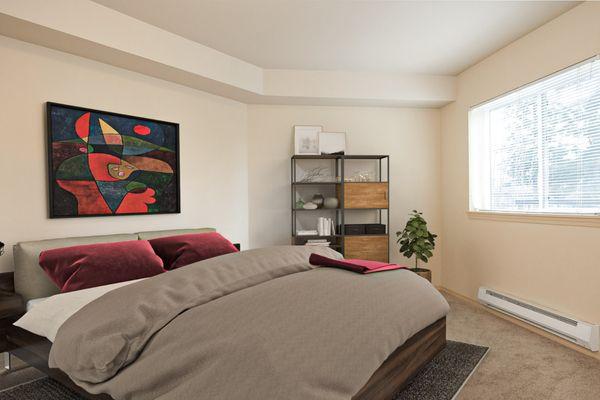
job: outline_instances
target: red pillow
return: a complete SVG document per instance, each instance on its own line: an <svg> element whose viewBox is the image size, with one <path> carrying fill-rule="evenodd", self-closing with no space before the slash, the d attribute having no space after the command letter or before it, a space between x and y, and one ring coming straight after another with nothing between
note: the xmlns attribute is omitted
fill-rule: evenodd
<svg viewBox="0 0 600 400"><path fill-rule="evenodd" d="M150 243L156 253L164 262L165 269L170 270L185 266L199 261L226 254L239 251L229 240L228 240L218 233L214 232L208 233L188 234L165 237L150 240Z"/></svg>
<svg viewBox="0 0 600 400"><path fill-rule="evenodd" d="M150 277L165 272L162 260L154 252L149 242L141 240L74 246L43 251L40 255L39 261L40 265L53 282L57 285L61 292L67 292L132 280Z"/></svg>

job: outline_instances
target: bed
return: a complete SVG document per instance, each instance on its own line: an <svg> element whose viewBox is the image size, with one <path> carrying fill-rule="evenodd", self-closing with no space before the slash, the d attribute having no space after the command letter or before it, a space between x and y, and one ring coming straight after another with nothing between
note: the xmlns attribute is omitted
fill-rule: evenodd
<svg viewBox="0 0 600 400"><path fill-rule="evenodd" d="M190 398L201 393L209 393L211 398L265 398L266 392L272 398L390 399L446 345L445 316L449 308L443 297L429 283L408 271L395 271L368 277L336 269L310 267L306 261L308 249L298 246L283 246L229 254L114 289L91 300L62 323L53 343L48 338L14 326L7 331L13 354L89 399L154 398L169 399ZM207 230L143 232L136 234L64 239L22 243L15 246L15 289L35 309L44 305L57 308L51 301L30 302L42 298L60 298L56 288L39 268L38 257L42 250L81 244L145 239ZM312 250L334 256L333 250ZM120 313L107 312L120 307ZM125 345L118 341L127 337Z"/></svg>

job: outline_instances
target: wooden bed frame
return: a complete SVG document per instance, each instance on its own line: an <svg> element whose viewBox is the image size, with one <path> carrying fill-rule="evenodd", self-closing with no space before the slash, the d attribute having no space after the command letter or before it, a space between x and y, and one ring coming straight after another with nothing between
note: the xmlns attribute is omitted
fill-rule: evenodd
<svg viewBox="0 0 600 400"><path fill-rule="evenodd" d="M446 318L444 317L418 332L393 352L375 372L367 382L351 400L391 400L395 394L404 388L412 378L446 346ZM92 400L114 400L106 394L92 395L71 381L65 373L58 369L52 369L48 367L49 354L52 343L47 339L15 326L7 328L7 340L10 352L31 366L41 371L85 398Z"/></svg>
<svg viewBox="0 0 600 400"><path fill-rule="evenodd" d="M404 389L411 379L437 355L446 345L446 318L443 317L417 333L394 351L375 372L369 380L351 400L391 400L395 394Z"/></svg>
<svg viewBox="0 0 600 400"><path fill-rule="evenodd" d="M446 319L442 318L419 332L392 353L357 394L351 400L391 400L395 394L404 388L409 381L446 346ZM91 400L113 400L109 395L91 395L71 381L65 373L58 369L52 369L48 367L48 359L51 346L51 342L44 338L17 327L12 326L7 333L7 339L12 348L10 352L22 360L56 380L72 390Z"/></svg>

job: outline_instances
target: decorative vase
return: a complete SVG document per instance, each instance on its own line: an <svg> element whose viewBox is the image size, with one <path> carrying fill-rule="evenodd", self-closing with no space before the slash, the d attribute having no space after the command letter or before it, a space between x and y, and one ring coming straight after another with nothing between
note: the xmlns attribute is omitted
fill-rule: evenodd
<svg viewBox="0 0 600 400"><path fill-rule="evenodd" d="M318 194L318 193L314 195L312 199L312 203L316 204L318 208L320 208L322 207L324 202L324 198L322 194Z"/></svg>
<svg viewBox="0 0 600 400"><path fill-rule="evenodd" d="M337 208L339 203L337 198L335 197L328 197L324 199L323 207L329 209L333 209Z"/></svg>

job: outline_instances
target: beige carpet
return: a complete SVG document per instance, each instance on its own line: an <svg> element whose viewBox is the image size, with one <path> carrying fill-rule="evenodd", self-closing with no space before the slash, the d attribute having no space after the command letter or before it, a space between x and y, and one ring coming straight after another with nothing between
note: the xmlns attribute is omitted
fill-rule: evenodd
<svg viewBox="0 0 600 400"><path fill-rule="evenodd" d="M37 370L28 366L15 357L12 357L12 367L11 371L7 371L3 368L0 368L0 390L2 390L27 382L46 376Z"/></svg>
<svg viewBox="0 0 600 400"><path fill-rule="evenodd" d="M448 317L448 339L482 345L490 347L490 351L460 393L457 400L509 399L552 400L600 400L600 361L588 357L495 316L473 305L453 296L445 294L453 309ZM0 390L38 378L42 375L32 368L18 369L8 374L0 373ZM19 367L18 360L15 365Z"/></svg>
<svg viewBox="0 0 600 400"><path fill-rule="evenodd" d="M461 391L457 400L493 399L570 400L600 400L600 361L574 351L493 315L469 303L445 293L452 310L448 318L448 339L489 346L490 350L474 374Z"/></svg>

